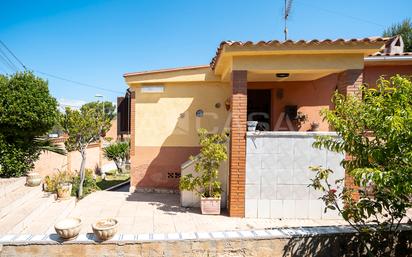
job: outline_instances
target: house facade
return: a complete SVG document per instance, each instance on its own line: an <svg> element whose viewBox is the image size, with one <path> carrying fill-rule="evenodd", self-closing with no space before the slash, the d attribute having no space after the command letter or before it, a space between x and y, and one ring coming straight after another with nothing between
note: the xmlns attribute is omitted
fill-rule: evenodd
<svg viewBox="0 0 412 257"><path fill-rule="evenodd" d="M321 215L323 207L315 192L311 192L307 187L310 182L310 173L308 166L317 164L337 169L336 176L346 176L339 163L344 156L325 151L315 150L311 146L315 136L321 134L335 135L319 113L324 108L332 109L331 97L336 90L344 94L356 94L363 82L373 86L381 75L389 76L397 74L412 75L412 54L403 52L402 37L383 38L375 37L361 39L338 40L236 42L226 41L221 43L210 65L140 72L126 73L124 77L130 92L131 190L161 189L177 190L180 176L190 156L195 155L199 152L197 128L205 128L214 133L223 132L225 128L230 130L229 159L224 179L225 201L230 216L245 217L263 217L328 218ZM247 121L258 121L257 132L247 132ZM345 178L345 183L350 186L351 178Z"/></svg>

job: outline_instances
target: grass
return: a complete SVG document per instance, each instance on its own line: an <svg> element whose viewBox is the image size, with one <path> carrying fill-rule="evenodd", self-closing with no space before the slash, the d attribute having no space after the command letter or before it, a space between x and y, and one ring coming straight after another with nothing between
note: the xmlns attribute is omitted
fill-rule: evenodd
<svg viewBox="0 0 412 257"><path fill-rule="evenodd" d="M129 180L130 176L130 174L128 173L118 173L116 176L114 172L108 172L105 180L104 180L100 177L97 178L96 183L100 190L104 190L113 186L120 184Z"/></svg>

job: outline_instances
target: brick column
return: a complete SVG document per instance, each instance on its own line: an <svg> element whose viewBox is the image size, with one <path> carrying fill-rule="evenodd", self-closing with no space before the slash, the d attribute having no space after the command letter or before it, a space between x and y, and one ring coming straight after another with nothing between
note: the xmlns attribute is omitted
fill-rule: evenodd
<svg viewBox="0 0 412 257"><path fill-rule="evenodd" d="M229 216L234 217L244 217L245 213L245 187L246 165L246 139L247 117L247 71L233 71L231 84L232 88L232 95L231 104L232 112L231 123L230 146L229 188L229 197L228 202L229 212Z"/></svg>
<svg viewBox="0 0 412 257"><path fill-rule="evenodd" d="M363 83L363 69L353 69L351 70L347 70L343 72L338 75L338 82L337 86L339 93L347 96L350 95L354 96L361 97L360 87ZM357 191L358 187L355 186L353 177L352 177L345 171L345 187L354 189L353 197L354 201L359 199L359 194ZM350 160L350 156L346 155L345 158Z"/></svg>
<svg viewBox="0 0 412 257"><path fill-rule="evenodd" d="M135 137L136 133L135 128L135 121L136 117L135 110L135 91L132 91L130 97L130 149L130 159L131 165L130 175L131 181L129 191L134 193L135 189L135 184L136 184L134 180L135 176L132 175L136 172L137 172L136 166L136 162L135 147L136 149Z"/></svg>

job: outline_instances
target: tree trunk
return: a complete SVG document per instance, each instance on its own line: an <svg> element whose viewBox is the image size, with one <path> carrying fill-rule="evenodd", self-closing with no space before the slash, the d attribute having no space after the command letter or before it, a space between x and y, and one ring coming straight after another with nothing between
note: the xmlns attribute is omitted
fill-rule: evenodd
<svg viewBox="0 0 412 257"><path fill-rule="evenodd" d="M86 155L86 151L87 150L83 149L80 151L82 159L80 169L80 182L78 192L78 197L81 198L83 194L83 185L85 177L85 173Z"/></svg>

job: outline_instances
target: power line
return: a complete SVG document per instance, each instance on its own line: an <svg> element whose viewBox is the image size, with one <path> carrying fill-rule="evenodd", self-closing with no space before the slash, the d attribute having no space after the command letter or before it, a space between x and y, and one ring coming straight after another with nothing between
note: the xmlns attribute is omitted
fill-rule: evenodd
<svg viewBox="0 0 412 257"><path fill-rule="evenodd" d="M0 55L2 55L3 61L4 59L7 63L8 61L9 67L11 67L15 70L17 71L18 69L16 65L10 60L6 53L4 53L4 52L0 47Z"/></svg>
<svg viewBox="0 0 412 257"><path fill-rule="evenodd" d="M340 12L332 10L317 6L317 5L308 4L308 3L298 0L296 1L301 4L302 4L314 9L324 11L322 12L327 12L338 15L355 20L371 24L384 28L385 28L385 26L376 22L361 18L350 15Z"/></svg>
<svg viewBox="0 0 412 257"><path fill-rule="evenodd" d="M64 81L79 85L86 87L97 89L117 94L124 94L124 92L117 91L104 88L80 82L65 78L48 73L36 70L33 70L34 72L45 75L49 77L50 77Z"/></svg>
<svg viewBox="0 0 412 257"><path fill-rule="evenodd" d="M90 84L84 83L69 79L59 76L44 72L36 70L33 69L33 72L45 75L46 76L51 77L57 79L75 84L86 87L97 89L104 91L113 93L117 95L118 94L124 94L124 92L117 91L108 89L101 87L95 86ZM10 50L4 42L0 40L0 44L15 58L24 69L24 70L28 70L28 67L24 65L22 61ZM16 71L18 70L16 66L14 64L0 48L0 53L4 53L2 54L9 60L10 64L0 55L0 56L5 64L7 63L11 69ZM10 66L13 64L14 68Z"/></svg>
<svg viewBox="0 0 412 257"><path fill-rule="evenodd" d="M7 62L7 61L1 54L0 56L0 60L4 65L5 67L9 69L13 72L15 72L18 70L12 67L14 66L11 66L9 62Z"/></svg>
<svg viewBox="0 0 412 257"><path fill-rule="evenodd" d="M20 58L16 58L18 57L8 48L4 42L0 40L0 42L9 53L17 60L24 69L25 70L27 70L26 66L18 59Z"/></svg>

